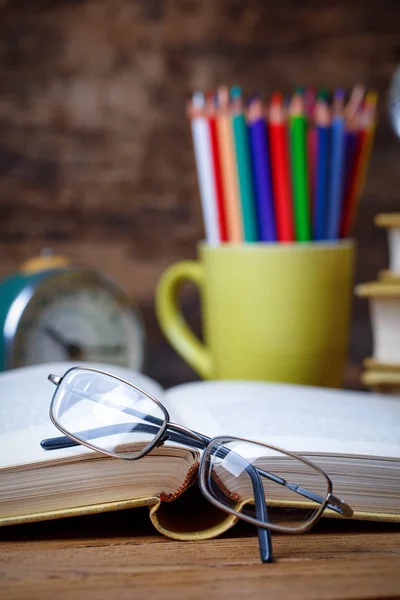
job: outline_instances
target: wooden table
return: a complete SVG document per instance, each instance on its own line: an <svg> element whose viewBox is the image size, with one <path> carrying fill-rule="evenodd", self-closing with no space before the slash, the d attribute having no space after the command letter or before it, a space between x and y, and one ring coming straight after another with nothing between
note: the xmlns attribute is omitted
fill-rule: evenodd
<svg viewBox="0 0 400 600"><path fill-rule="evenodd" d="M158 598L167 600L255 598L288 600L301 598L332 599L400 598L400 529L399 525L324 520L312 532L301 535L274 535L275 564L263 565L259 562L257 540L251 527L240 525L220 539L197 542L177 542L164 538L152 529L145 509L135 510L0 529L0 600L26 599L55 600L70 598L74 600L125 599L136 600Z"/></svg>

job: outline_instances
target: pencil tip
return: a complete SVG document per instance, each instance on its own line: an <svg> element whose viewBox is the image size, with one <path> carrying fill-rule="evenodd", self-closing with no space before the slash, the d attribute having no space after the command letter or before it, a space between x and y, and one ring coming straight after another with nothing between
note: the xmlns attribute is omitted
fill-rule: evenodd
<svg viewBox="0 0 400 600"><path fill-rule="evenodd" d="M229 105L230 96L229 95L229 90L228 86L224 85L222 85L218 87L217 92L217 96L218 106L224 109L227 109Z"/></svg>
<svg viewBox="0 0 400 600"><path fill-rule="evenodd" d="M342 88L337 88L334 93L334 99L337 100L344 100L346 95L345 90Z"/></svg>
<svg viewBox="0 0 400 600"><path fill-rule="evenodd" d="M317 100L321 100L327 102L328 100L328 95L329 97L328 91L326 88L322 88L318 90L317 99Z"/></svg>
<svg viewBox="0 0 400 600"><path fill-rule="evenodd" d="M197 91L193 93L192 98L192 103L195 108L199 109L203 108L205 104L205 100L204 95L201 91Z"/></svg>
<svg viewBox="0 0 400 600"><path fill-rule="evenodd" d="M242 95L242 90L240 86L239 86L236 85L231 87L231 95L232 99L236 99L241 97Z"/></svg>
<svg viewBox="0 0 400 600"><path fill-rule="evenodd" d="M304 112L304 99L303 95L296 92L293 96L289 105L289 110L290 114L295 115L302 115Z"/></svg>
<svg viewBox="0 0 400 600"><path fill-rule="evenodd" d="M249 99L247 112L247 116L248 122L252 123L253 122L263 118L264 114L264 107L263 102L260 96L256 95Z"/></svg>
<svg viewBox="0 0 400 600"><path fill-rule="evenodd" d="M330 122L331 118L331 112L328 103L324 99L319 99L316 104L315 111L315 120L317 125L327 126Z"/></svg>
<svg viewBox="0 0 400 600"><path fill-rule="evenodd" d="M372 107L372 106L376 106L378 99L378 94L376 90L369 90L367 94L366 95L365 101L367 106Z"/></svg>
<svg viewBox="0 0 400 600"><path fill-rule="evenodd" d="M274 91L271 97L271 105L282 105L283 103L283 96L281 92L277 91Z"/></svg>
<svg viewBox="0 0 400 600"><path fill-rule="evenodd" d="M357 83L359 84L355 84L353 88L352 93L358 95L364 95L366 89L364 84Z"/></svg>

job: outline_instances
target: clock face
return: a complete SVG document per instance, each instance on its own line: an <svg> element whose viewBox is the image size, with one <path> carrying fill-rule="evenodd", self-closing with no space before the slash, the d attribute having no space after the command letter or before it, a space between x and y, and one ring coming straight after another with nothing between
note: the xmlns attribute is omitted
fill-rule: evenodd
<svg viewBox="0 0 400 600"><path fill-rule="evenodd" d="M140 369L142 360L143 346L143 333L139 317L133 310L129 299L123 291L96 272L77 269L71 269L49 274L39 282L21 314L13 338L9 342L9 362L12 367L57 361L87 361L100 362Z"/></svg>

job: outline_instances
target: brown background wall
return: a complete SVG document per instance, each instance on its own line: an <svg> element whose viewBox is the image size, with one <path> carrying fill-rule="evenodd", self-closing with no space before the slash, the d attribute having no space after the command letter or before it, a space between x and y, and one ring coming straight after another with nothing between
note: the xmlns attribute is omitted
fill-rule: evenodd
<svg viewBox="0 0 400 600"><path fill-rule="evenodd" d="M385 94L399 51L400 3L396 0L249 0L0 0L0 277L17 268L21 261L46 246L105 271L126 287L139 300L148 329L149 347L147 371L167 385L193 376L163 339L155 321L152 300L156 282L165 267L178 259L195 256L195 243L203 235L188 128L184 116L187 91L197 87L208 88L222 82L241 84L248 92L255 88L267 92L279 87L288 90L297 83L348 87L360 80L381 92L381 119L369 177L355 232L359 245L357 281L373 278L387 260L384 234L372 226L374 213L399 209L400 147L385 118ZM361 359L370 352L370 337L366 305L357 301L351 341L352 383ZM198 303L193 289L185 292L185 307L199 328Z"/></svg>

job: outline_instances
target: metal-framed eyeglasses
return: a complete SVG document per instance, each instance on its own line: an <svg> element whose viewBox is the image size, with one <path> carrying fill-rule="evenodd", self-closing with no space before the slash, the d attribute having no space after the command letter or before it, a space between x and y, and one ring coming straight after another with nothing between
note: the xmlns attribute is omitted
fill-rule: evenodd
<svg viewBox="0 0 400 600"><path fill-rule="evenodd" d="M108 456L126 460L138 460L165 443L177 444L197 450L200 456L198 481L201 492L207 500L220 509L257 527L261 560L268 563L273 560L270 531L297 533L305 532L315 525L326 508L348 518L354 513L347 504L332 494L332 481L319 466L299 455L275 446L246 439L228 436L209 437L171 421L167 410L160 401L135 385L108 373L93 368L73 367L62 376L49 375L49 379L57 388L51 401L50 419L64 436L42 440L41 445L45 450L55 450L80 444Z"/></svg>

